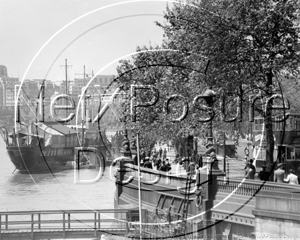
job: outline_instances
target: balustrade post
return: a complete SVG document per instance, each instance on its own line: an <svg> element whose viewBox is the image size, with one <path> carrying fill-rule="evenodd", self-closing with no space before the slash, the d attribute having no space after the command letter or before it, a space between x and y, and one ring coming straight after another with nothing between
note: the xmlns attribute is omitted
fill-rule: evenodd
<svg viewBox="0 0 300 240"><path fill-rule="evenodd" d="M38 228L41 229L41 216L39 212L38 215Z"/></svg>
<svg viewBox="0 0 300 240"><path fill-rule="evenodd" d="M72 228L70 226L71 223L70 220L70 213L68 213L68 229Z"/></svg>
<svg viewBox="0 0 300 240"><path fill-rule="evenodd" d="M7 231L8 227L8 214L6 214L5 217L5 228Z"/></svg>
<svg viewBox="0 0 300 240"><path fill-rule="evenodd" d="M34 231L33 233L34 229L34 215L32 212L31 217L31 239L33 240L34 238Z"/></svg>
<svg viewBox="0 0 300 240"><path fill-rule="evenodd" d="M100 220L101 222L100 217L100 213L98 213L98 228L100 231Z"/></svg>
<svg viewBox="0 0 300 240"><path fill-rule="evenodd" d="M65 213L63 213L63 236L65 239Z"/></svg>
<svg viewBox="0 0 300 240"><path fill-rule="evenodd" d="M126 215L126 221L125 225L126 224L127 233L128 235L130 231L129 220L129 213L127 210Z"/></svg>
<svg viewBox="0 0 300 240"><path fill-rule="evenodd" d="M97 237L97 214L95 211L94 216L94 237Z"/></svg>

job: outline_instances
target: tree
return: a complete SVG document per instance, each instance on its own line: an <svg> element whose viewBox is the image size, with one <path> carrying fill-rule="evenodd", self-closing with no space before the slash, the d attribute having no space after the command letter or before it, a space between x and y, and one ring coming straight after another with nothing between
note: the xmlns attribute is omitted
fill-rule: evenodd
<svg viewBox="0 0 300 240"><path fill-rule="evenodd" d="M171 52L142 53L133 59L133 66L125 62L119 69L121 74L134 67L142 67L144 69L127 77L128 81L144 83L153 81L166 98L168 94L179 92L191 102L192 98L203 91L206 86L217 90L221 88L227 93L238 95L243 98L244 104L250 94L260 92L264 104L268 104L266 112L261 106L256 105L256 111L264 117L267 143L266 156L267 164L272 165L273 161L274 139L273 140L271 101L265 101L277 91L277 81L286 75L293 76L299 73L299 54L300 48L299 35L299 26L300 20L299 16L300 2L296 0L221 0L213 1L205 0L199 1L193 0L187 5L177 3L167 9L165 14L166 24L157 23L164 31L165 39L161 47L175 50ZM198 118L200 113L194 109L185 120L180 123L165 122L167 116L156 109L162 105L157 105L147 113L157 117L160 121L155 121L150 118L147 126L156 127L160 132L165 133L167 128L175 129L173 133L179 133L182 126L188 131L199 126ZM205 69L205 76L196 64L206 58L209 62L209 67ZM214 118L215 122L220 123L221 118ZM174 109L180 109L179 105L174 104ZM162 64L153 68L153 64ZM222 109L216 109L218 113Z"/></svg>
<svg viewBox="0 0 300 240"><path fill-rule="evenodd" d="M299 102L300 94L300 87L299 82L300 76L293 76L289 77L285 77L281 79L282 92L286 93L286 98L289 100L290 104L291 112L296 112L294 113L300 112L300 100Z"/></svg>
<svg viewBox="0 0 300 240"><path fill-rule="evenodd" d="M180 98L170 101L168 114L165 110L165 104L169 97L175 94L179 94L183 96L187 102L191 103L196 95L200 93L203 89L197 78L198 75L203 75L208 61L201 56L197 60L191 61L191 58L185 58L185 53L179 52L175 52L171 50L165 51L161 48L137 48L140 53L133 57L133 62L123 60L118 68L119 80L125 90L130 96L130 86L133 84L153 85L159 92L158 102L153 106L138 108L137 117L137 121L133 123L127 120L127 128L133 128L142 134L151 132L154 137L157 141L179 140L183 136L187 136L189 132L194 131L197 124L194 118L200 116L193 109L189 109L189 113L184 121L172 121L180 116L183 110L182 99ZM136 102L144 103L150 101L156 95L151 91L147 90L145 91L139 90L137 96ZM130 113L130 98L128 98L123 107L128 120L131 118ZM200 69L199 63L199 59L204 63ZM196 59L197 55L192 57Z"/></svg>
<svg viewBox="0 0 300 240"><path fill-rule="evenodd" d="M222 87L228 90L244 85L254 87L262 92L264 99L271 97L274 92L274 80L283 75L295 75L299 70L299 24L300 20L299 16L300 2L295 0L288 1L268 0L257 1L251 0L241 1L237 0L211 1L191 1L189 5L176 4L172 9L168 8L165 16L167 24L158 24L164 29L168 46L188 52L201 54L210 59L211 63L208 73L210 77L208 84L217 88ZM259 111L264 115L267 141L267 164L273 164L273 154L274 144L272 126L272 112L270 108L272 102L270 101L266 112Z"/></svg>

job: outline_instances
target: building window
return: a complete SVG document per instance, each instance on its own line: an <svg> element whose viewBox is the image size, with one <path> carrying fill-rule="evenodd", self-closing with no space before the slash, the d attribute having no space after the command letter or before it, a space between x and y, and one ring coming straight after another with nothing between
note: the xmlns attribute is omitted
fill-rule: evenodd
<svg viewBox="0 0 300 240"><path fill-rule="evenodd" d="M294 160L295 158L295 156L294 147L287 147L287 157L286 155L287 160Z"/></svg>
<svg viewBox="0 0 300 240"><path fill-rule="evenodd" d="M296 121L295 119L295 124L296 130L300 130L300 121L298 118Z"/></svg>

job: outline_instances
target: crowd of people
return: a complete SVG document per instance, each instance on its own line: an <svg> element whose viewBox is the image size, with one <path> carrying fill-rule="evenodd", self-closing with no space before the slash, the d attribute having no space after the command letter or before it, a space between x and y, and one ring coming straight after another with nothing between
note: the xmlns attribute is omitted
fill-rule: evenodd
<svg viewBox="0 0 300 240"><path fill-rule="evenodd" d="M254 165L253 164L253 159L250 159L246 164L245 168L244 169L245 173L244 177L247 179L258 179L264 181L269 181L270 179L270 173L267 169L266 165L262 165L261 167L261 171L257 174L256 173L256 169ZM277 164L277 169L278 170L274 171L274 180L275 182L284 183L288 183L293 185L297 185L299 184L298 177L293 169L289 169L287 177L285 179L286 172L282 163Z"/></svg>
<svg viewBox="0 0 300 240"><path fill-rule="evenodd" d="M278 169L274 172L274 180L277 182L284 183L288 183L293 185L297 185L299 184L298 177L293 169L289 169L288 174L286 178L283 177L285 176L285 172L284 165L281 163L280 162L277 166Z"/></svg>
<svg viewBox="0 0 300 240"><path fill-rule="evenodd" d="M147 158L143 153L141 159L141 166L146 168L155 169L159 171L169 172L172 169L171 162L176 164L178 163L182 165L188 174L194 174L197 169L203 167L203 160L202 156L194 152L191 157L182 157L176 154L175 159L171 161L167 158L167 149L162 150L161 146L159 150L153 149L151 153L149 153ZM267 166L265 165L259 166L262 168L258 173L253 163L253 159L248 160L244 169L244 177L247 179L258 179L262 181L272 181L269 176L271 176L270 171L267 170ZM298 177L293 169L289 169L287 176L283 163L278 163L276 172L274 170L274 181L281 183L287 183L291 184L298 185ZM211 162L217 160L215 152L210 153Z"/></svg>
<svg viewBox="0 0 300 240"><path fill-rule="evenodd" d="M183 166L183 167L189 175L190 174L195 174L196 170L197 169L203 166L203 157L195 152L189 157L182 157L178 154L177 153L175 157L171 162L167 156L167 149L162 150L162 148L161 148L157 151L155 148L147 157L143 154L141 154L141 158L140 165L145 168L155 169L155 170L167 172L171 171L172 168L171 163L177 164L178 163ZM217 160L215 152L211 152L210 157L214 160L212 161Z"/></svg>
<svg viewBox="0 0 300 240"><path fill-rule="evenodd" d="M147 157L141 160L141 166L146 168L150 168L151 169L156 168L156 170L167 172L169 172L171 169L171 163L170 165L169 160L167 157L166 159L162 161L160 158L155 160L153 158Z"/></svg>
<svg viewBox="0 0 300 240"><path fill-rule="evenodd" d="M151 154L147 154L151 156L147 156L147 158L145 152L144 151L141 155L141 162L140 162L142 167L153 169L155 168L156 170L168 172L171 170L171 165L168 158L167 157L167 150L165 147L164 151L161 147L157 152L156 149L153 150Z"/></svg>

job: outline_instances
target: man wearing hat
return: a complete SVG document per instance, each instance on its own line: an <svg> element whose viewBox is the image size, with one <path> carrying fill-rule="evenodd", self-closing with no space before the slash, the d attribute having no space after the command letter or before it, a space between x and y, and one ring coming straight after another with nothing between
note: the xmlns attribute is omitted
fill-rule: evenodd
<svg viewBox="0 0 300 240"><path fill-rule="evenodd" d="M284 183L284 177L285 171L283 169L283 165L284 164L280 163L277 165L278 169L274 172L274 180L275 182Z"/></svg>
<svg viewBox="0 0 300 240"><path fill-rule="evenodd" d="M264 165L261 166L262 170L259 172L258 177L259 179L263 181L268 181L269 179L269 175L271 174L267 171L266 170L266 166Z"/></svg>

